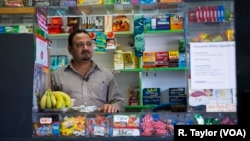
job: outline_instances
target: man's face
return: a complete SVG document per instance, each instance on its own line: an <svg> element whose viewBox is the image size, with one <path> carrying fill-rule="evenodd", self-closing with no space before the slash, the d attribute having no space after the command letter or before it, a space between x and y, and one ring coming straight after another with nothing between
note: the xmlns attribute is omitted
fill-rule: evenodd
<svg viewBox="0 0 250 141"><path fill-rule="evenodd" d="M75 35L73 39L73 45L72 47L68 47L69 52L73 57L75 60L80 61L87 61L91 59L93 55L93 46L92 39L89 37L90 36L84 33L79 33Z"/></svg>

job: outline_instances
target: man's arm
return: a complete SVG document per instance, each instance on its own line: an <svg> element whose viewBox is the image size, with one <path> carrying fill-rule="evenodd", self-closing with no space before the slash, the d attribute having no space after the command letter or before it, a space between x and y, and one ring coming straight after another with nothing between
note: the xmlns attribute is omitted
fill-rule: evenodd
<svg viewBox="0 0 250 141"><path fill-rule="evenodd" d="M124 106L125 102L124 104L124 99L122 94L121 93L118 85L115 79L113 78L115 77L112 77L108 86L107 100L108 104L111 104L117 107L119 112L123 112L125 111Z"/></svg>

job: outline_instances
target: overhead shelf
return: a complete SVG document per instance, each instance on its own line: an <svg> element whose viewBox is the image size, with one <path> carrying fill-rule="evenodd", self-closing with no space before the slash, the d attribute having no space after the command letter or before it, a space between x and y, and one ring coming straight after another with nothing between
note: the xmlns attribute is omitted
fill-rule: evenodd
<svg viewBox="0 0 250 141"><path fill-rule="evenodd" d="M4 15L5 14L35 14L36 10L36 8L34 7L1 7L0 10L0 14Z"/></svg>
<svg viewBox="0 0 250 141"><path fill-rule="evenodd" d="M48 7L48 15L49 17L60 16L88 16L92 16L113 15L122 15L120 14L129 15L134 15L138 14L149 15L155 15L160 14L158 15L167 14L178 14L183 13L183 2L174 2L172 3L162 3L142 4L100 4L90 5L72 6L66 7L68 6L62 7L64 6L52 6Z"/></svg>

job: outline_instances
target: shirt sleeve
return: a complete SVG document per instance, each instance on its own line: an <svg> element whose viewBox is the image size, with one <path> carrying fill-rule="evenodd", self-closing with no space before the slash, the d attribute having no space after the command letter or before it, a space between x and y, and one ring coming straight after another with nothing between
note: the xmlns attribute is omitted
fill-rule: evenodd
<svg viewBox="0 0 250 141"><path fill-rule="evenodd" d="M111 77L110 83L108 87L108 93L107 97L108 99L108 103L116 106L119 108L119 112L123 112L125 111L124 106L124 100L123 96L120 91L118 84L113 76L112 75L112 79Z"/></svg>

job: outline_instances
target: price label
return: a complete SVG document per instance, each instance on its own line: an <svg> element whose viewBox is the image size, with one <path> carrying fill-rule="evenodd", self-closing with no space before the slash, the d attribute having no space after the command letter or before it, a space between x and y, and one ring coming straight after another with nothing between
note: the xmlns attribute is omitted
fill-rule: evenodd
<svg viewBox="0 0 250 141"><path fill-rule="evenodd" d="M113 131L113 136L140 136L140 132L139 129L132 129L118 128L114 128Z"/></svg>
<svg viewBox="0 0 250 141"><path fill-rule="evenodd" d="M105 128L104 127L94 126L94 135L104 136L105 134Z"/></svg>
<svg viewBox="0 0 250 141"><path fill-rule="evenodd" d="M40 124L51 124L52 122L52 118L50 117L43 117L41 118L40 119Z"/></svg>
<svg viewBox="0 0 250 141"><path fill-rule="evenodd" d="M129 119L129 117L125 115L114 115L114 122L123 122L128 123Z"/></svg>

